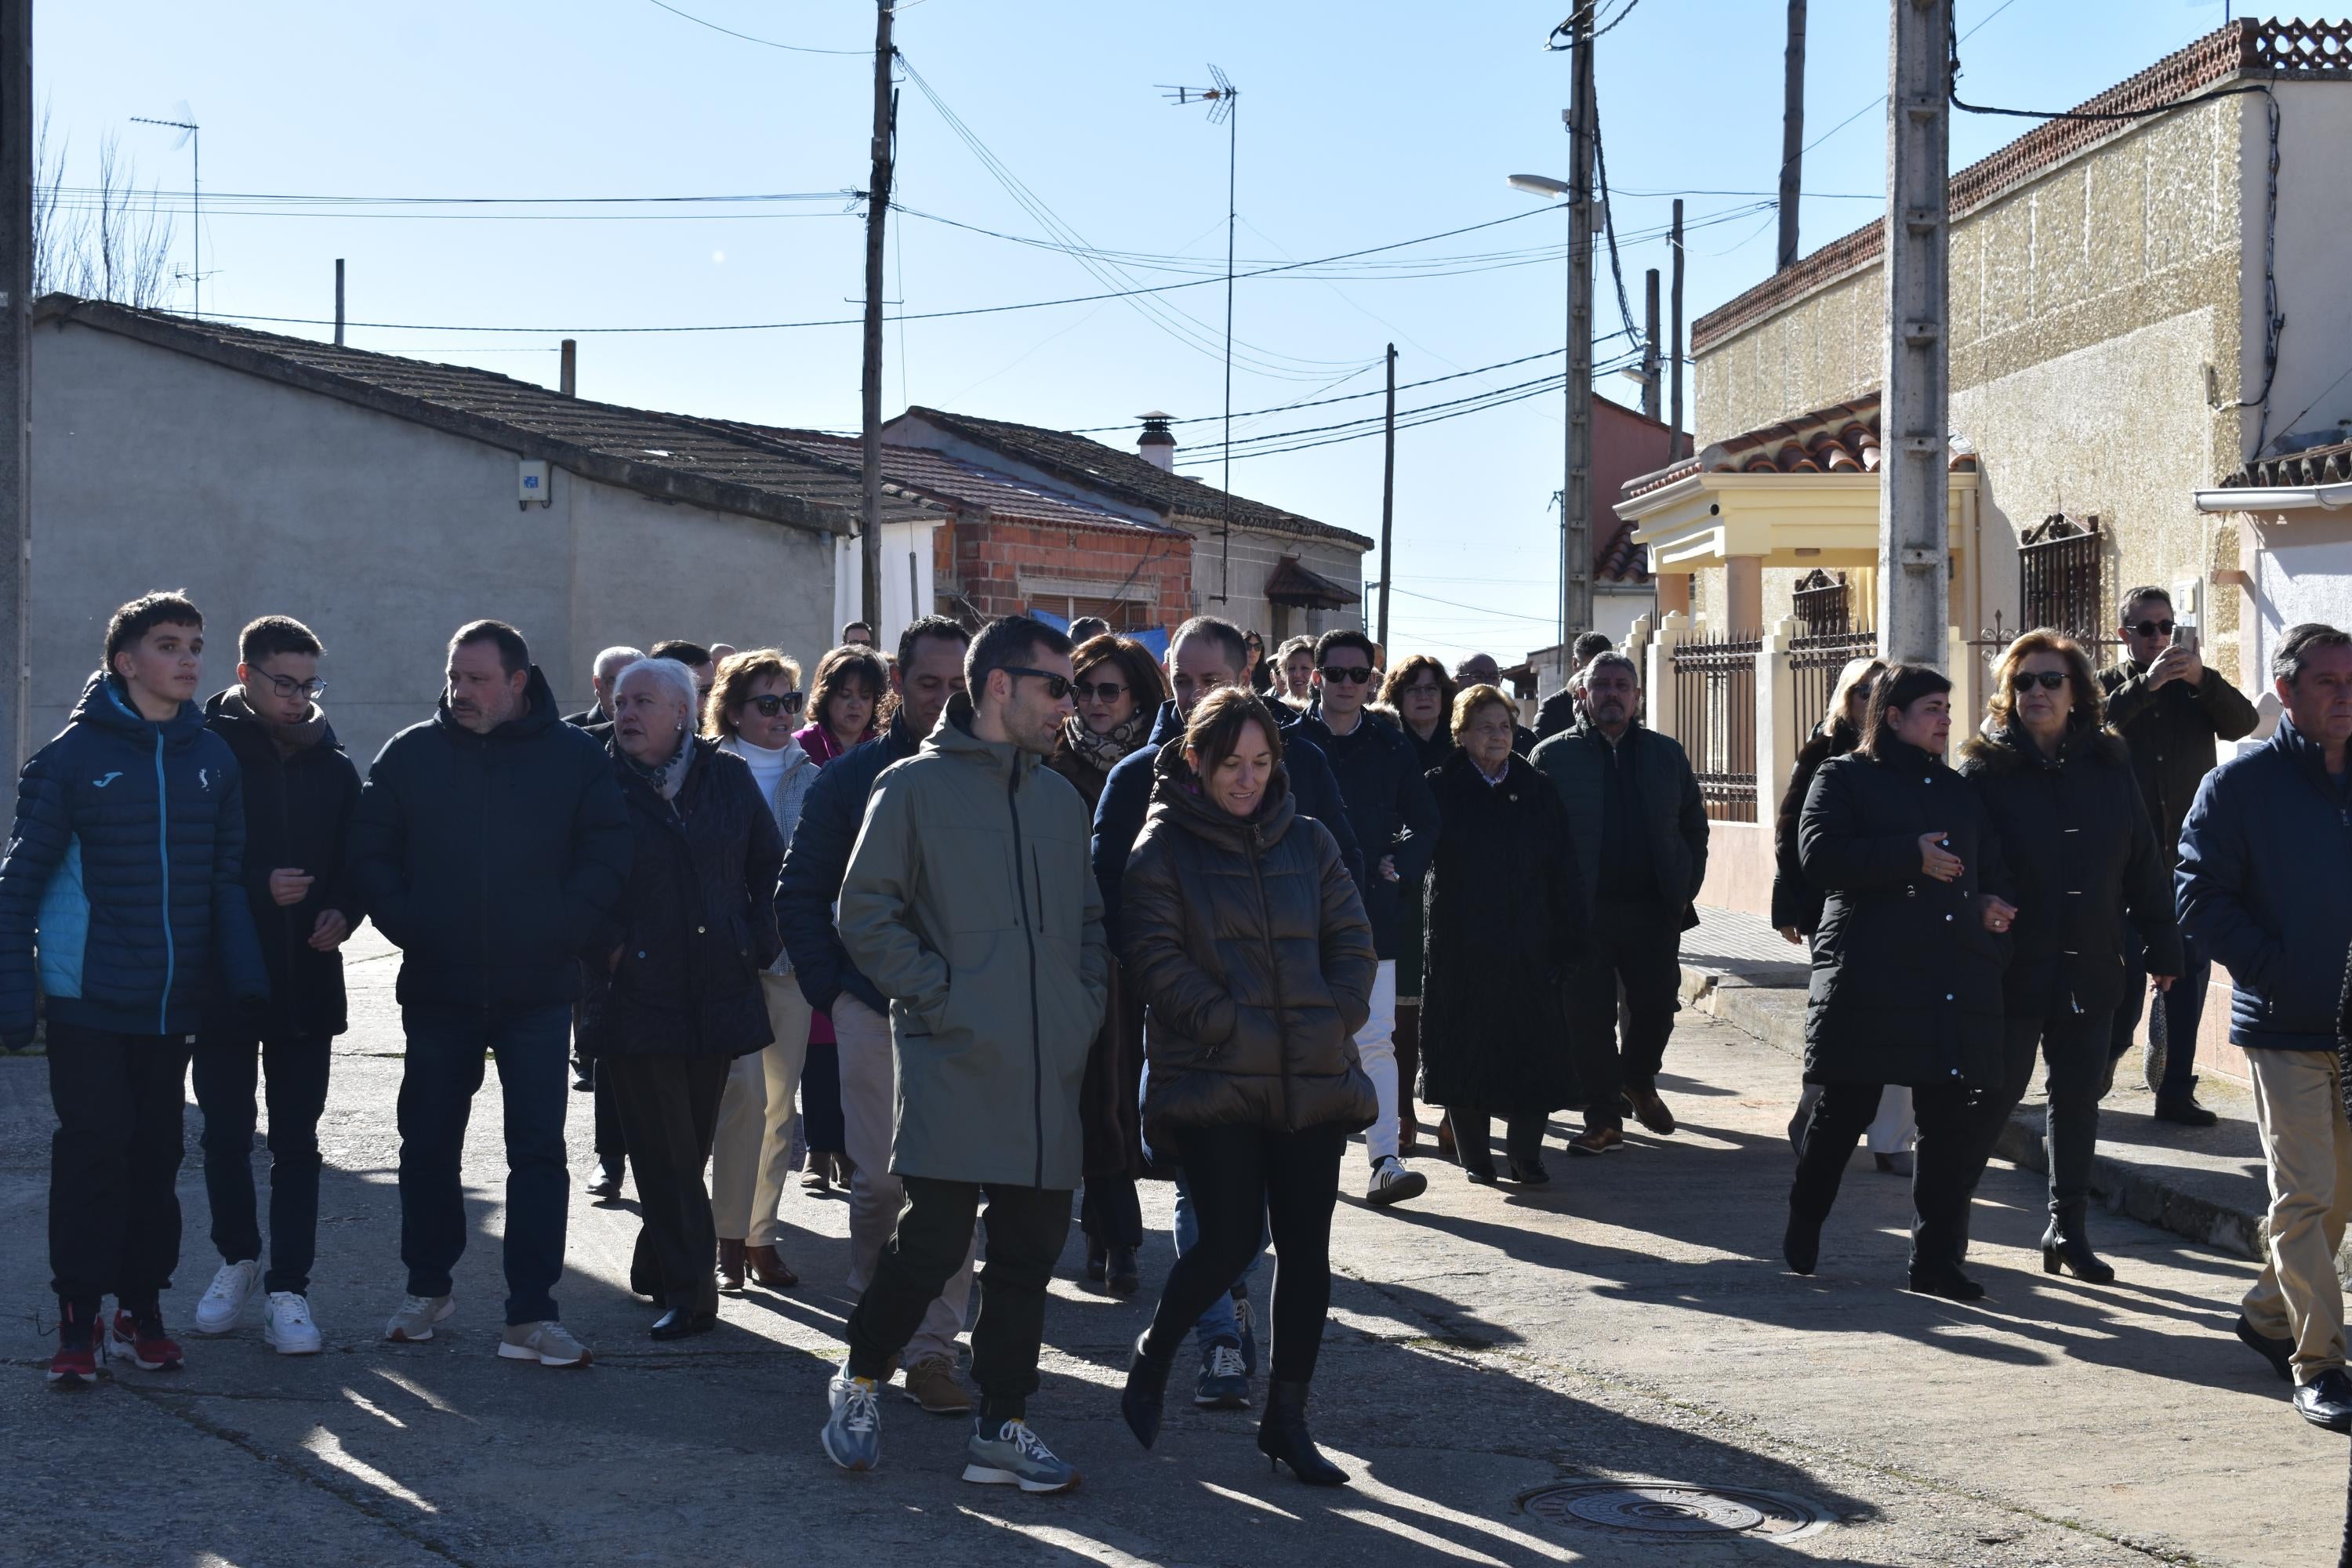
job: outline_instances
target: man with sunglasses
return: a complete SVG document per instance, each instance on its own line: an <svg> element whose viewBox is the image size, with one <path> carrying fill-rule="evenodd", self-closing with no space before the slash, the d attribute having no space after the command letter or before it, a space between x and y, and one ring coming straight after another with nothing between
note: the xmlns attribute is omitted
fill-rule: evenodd
<svg viewBox="0 0 2352 1568"><path fill-rule="evenodd" d="M326 687L317 673L323 645L307 626L291 617L269 615L249 623L240 634L238 681L205 703L205 726L227 743L243 773L244 884L271 989L266 1014L240 1011L218 995L208 999L193 1052L194 1088L204 1119L204 1169L214 1244L225 1261L194 1311L194 1328L208 1336L230 1331L257 1291L268 1292L262 1336L279 1354L316 1354L322 1346L307 1299L315 1247L321 1160L315 1131L326 1100L332 1038L348 1028L341 946L361 917L358 899L345 874L345 841L361 780L319 704ZM268 1265L265 1273L251 1161L258 1070L268 1099L271 1160Z"/></svg>
<svg viewBox="0 0 2352 1568"><path fill-rule="evenodd" d="M1361 885L1379 960L1368 1021L1356 1037L1359 1056L1379 1098L1378 1116L1364 1136L1371 1170L1366 1197L1378 1207L1416 1197L1427 1188L1426 1177L1405 1167L1400 1156L1399 1084L1393 1041L1396 1009L1396 963L1403 925L1399 887L1418 887L1438 837L1439 810L1412 743L1398 728L1366 719L1377 660L1371 640L1360 632L1341 629L1324 632L1315 648L1319 710L1285 728L1313 742L1331 763L1365 867Z"/></svg>
<svg viewBox="0 0 2352 1568"><path fill-rule="evenodd" d="M2150 585L2132 589L2124 597L2119 620L2126 658L2101 674L2108 724L2125 738L2168 874L2176 866L2180 830L2201 781L2216 767L2217 740L2235 741L2252 732L2258 719L2252 703L2218 672L2203 666L2193 637L2176 641L2174 610L2167 590ZM2158 1004L2164 1009L2166 1041L2155 1109L2157 1119L2191 1127L2213 1126L2218 1118L2194 1098L2197 1038L2211 973L2211 960L2194 941L2184 937L2184 969ZM2117 1060L2128 1052L2150 990L2139 942L2126 931L2126 990L2113 1019L2110 1056Z"/></svg>

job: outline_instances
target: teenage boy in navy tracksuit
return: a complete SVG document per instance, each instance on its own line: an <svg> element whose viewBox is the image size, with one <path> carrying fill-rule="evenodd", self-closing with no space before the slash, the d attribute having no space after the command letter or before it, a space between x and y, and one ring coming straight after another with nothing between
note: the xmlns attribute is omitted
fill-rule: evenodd
<svg viewBox="0 0 2352 1568"><path fill-rule="evenodd" d="M50 1152L49 1250L61 1324L49 1382L79 1387L95 1376L101 1297L117 1297L110 1347L148 1370L181 1365L182 1350L164 1331L158 1301L178 1261L182 1221L174 1185L183 1153L183 1087L204 1002L215 973L236 1006L256 1011L267 1002L268 985L240 878L244 829L238 766L194 700L201 674L203 616L182 595L150 594L116 610L106 631L104 668L92 676L66 730L25 764L13 828L0 868L0 1044L21 1047L34 1033L37 989L46 998L47 1063L58 1126Z"/></svg>

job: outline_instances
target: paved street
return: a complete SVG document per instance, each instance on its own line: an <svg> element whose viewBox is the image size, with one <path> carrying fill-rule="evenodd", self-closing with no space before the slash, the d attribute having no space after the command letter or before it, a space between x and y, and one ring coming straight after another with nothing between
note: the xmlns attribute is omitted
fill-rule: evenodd
<svg viewBox="0 0 2352 1568"><path fill-rule="evenodd" d="M1255 1417L1174 1409L1158 1451L1143 1455L1117 1418L1115 1389L1166 1264L1167 1192L1147 1188L1146 1295L1118 1304L1070 1282L1081 1252L1075 1231L1052 1310L1037 1427L1087 1474L1075 1496L1032 1499L957 1481L963 1426L886 1400L883 1470L859 1479L835 1473L814 1442L844 1313L845 1205L791 1194L800 1291L729 1300L719 1333L672 1349L642 1337L653 1312L622 1286L635 1221L627 1207L575 1202L564 1316L599 1352L593 1371L562 1374L496 1359L499 1168L495 1078L478 1106L467 1161L478 1238L458 1271L459 1316L431 1345L388 1346L375 1337L398 1292L392 1105L400 1066L389 957L368 932L354 948L358 1027L341 1044L323 1140L329 1163L314 1302L331 1348L311 1360L273 1356L250 1325L226 1341L194 1340L184 1373L122 1374L77 1396L44 1387L46 1083L39 1058L0 1059L0 1250L12 1325L0 1334L0 1420L10 1474L0 1518L11 1561L215 1564L834 1562L1191 1563L1690 1561L1689 1534L1633 1538L1562 1521L1541 1488L1623 1479L1772 1494L1727 1516L1760 1524L1706 1548L1706 1562L2019 1564L2332 1563L2343 1503L2347 1445L2294 1419L2279 1383L2227 1332L2251 1264L2118 1217L2095 1218L2122 1281L2102 1289L2040 1274L2040 1179L1999 1165L1980 1194L1974 1265L1993 1293L1975 1307L1902 1294L1903 1185L1855 1170L1811 1281L1777 1263L1795 1064L1727 1024L1685 1013L1664 1086L1686 1130L1593 1163L1553 1153L1550 1189L1475 1189L1433 1161L1429 1198L1390 1216L1343 1204L1333 1249L1341 1274L1317 1389L1317 1429L1359 1484L1324 1494L1268 1475L1250 1444ZM213 1268L191 1112L185 1260L165 1310L183 1327ZM571 1122L576 1171L589 1168L584 1097ZM1810 1517L1828 1522L1790 1540L1765 1539Z"/></svg>

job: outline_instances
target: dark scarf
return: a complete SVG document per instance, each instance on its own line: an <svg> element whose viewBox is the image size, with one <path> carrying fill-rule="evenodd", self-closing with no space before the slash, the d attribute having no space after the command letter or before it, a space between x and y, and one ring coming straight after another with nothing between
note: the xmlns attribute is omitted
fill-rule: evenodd
<svg viewBox="0 0 2352 1568"><path fill-rule="evenodd" d="M1106 773L1144 743L1151 714L1139 706L1134 713L1107 732L1097 735L1088 728L1082 718L1075 713L1065 722L1064 737L1071 752L1098 772Z"/></svg>
<svg viewBox="0 0 2352 1568"><path fill-rule="evenodd" d="M281 724L262 718L252 708L240 689L225 697L222 708L259 726L275 747L281 761L321 742L328 729L326 716L316 703L310 704L305 718L291 724Z"/></svg>
<svg viewBox="0 0 2352 1568"><path fill-rule="evenodd" d="M620 748L616 738L614 748L634 773L648 782L665 801L674 801L681 789L688 770L693 748L693 737L691 732L681 731L677 750L662 763L649 765L642 763Z"/></svg>

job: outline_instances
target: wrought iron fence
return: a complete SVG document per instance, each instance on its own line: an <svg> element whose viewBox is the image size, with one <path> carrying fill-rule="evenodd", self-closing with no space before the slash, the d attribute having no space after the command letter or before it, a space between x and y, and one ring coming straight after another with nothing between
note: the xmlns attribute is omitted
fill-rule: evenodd
<svg viewBox="0 0 2352 1568"><path fill-rule="evenodd" d="M1793 758L1825 716L1842 670L1853 659L1877 657L1875 630L1865 626L1817 635L1800 635L1790 642L1791 696L1789 758Z"/></svg>
<svg viewBox="0 0 2352 1568"><path fill-rule="evenodd" d="M1762 647L1761 635L1731 633L1720 638L1696 638L1676 644L1671 657L1675 696L1674 731L1688 756L1710 818L1751 823L1758 820L1756 658Z"/></svg>
<svg viewBox="0 0 2352 1568"><path fill-rule="evenodd" d="M2019 551L2023 629L2045 626L2063 632L2080 642L2097 667L2115 645L2112 637L2104 637L2110 610L2103 591L2101 521L2095 513L2080 521L2063 514L2053 514L2021 536Z"/></svg>

